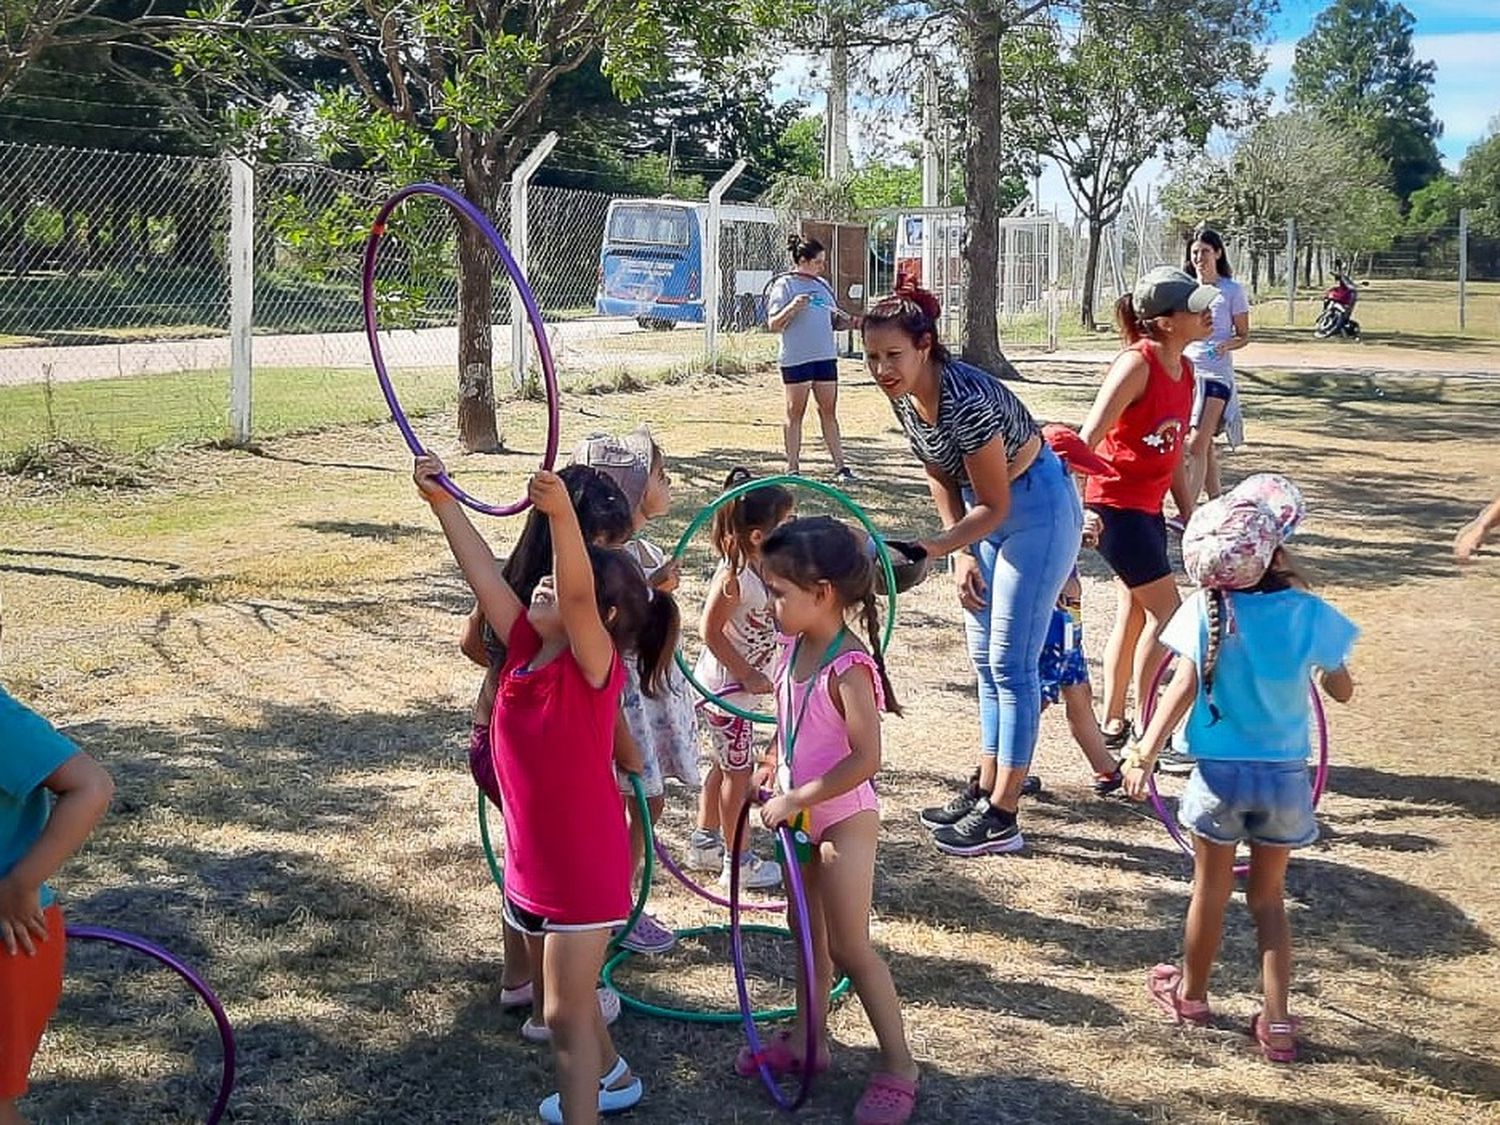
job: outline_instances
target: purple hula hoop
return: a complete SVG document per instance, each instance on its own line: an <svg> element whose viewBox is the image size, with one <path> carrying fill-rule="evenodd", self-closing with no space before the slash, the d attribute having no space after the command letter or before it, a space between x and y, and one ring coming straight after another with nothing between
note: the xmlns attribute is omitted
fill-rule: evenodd
<svg viewBox="0 0 1500 1125"><path fill-rule="evenodd" d="M661 863L687 890L706 901L718 906L733 909L735 904L729 899L714 893L695 881L675 860L666 849L659 834L655 839L655 853ZM786 901L750 903L743 902L739 904L739 910L780 913L786 909Z"/></svg>
<svg viewBox="0 0 1500 1125"><path fill-rule="evenodd" d="M403 201L415 195L429 195L441 199L479 229L495 251L520 296L536 342L548 403L548 435L541 468L550 469L556 461L560 432L559 390L553 357L543 327L543 319L533 291L503 240L481 209L458 192L438 184L420 183L401 188L383 204L371 228L363 255L362 292L365 330L375 371L392 416L414 457L427 452L415 433L397 399L380 347L375 294L375 272L380 242L385 235L388 218ZM509 505L495 506L473 497L444 474L436 478L438 484L460 502L478 512L496 516L511 516L525 509L530 501L524 497Z"/></svg>
<svg viewBox="0 0 1500 1125"><path fill-rule="evenodd" d="M771 1072L753 1016L744 963L739 897L740 866L732 864L730 880L730 925L731 951L739 1005L749 1047L762 1080L774 1102L784 1111L793 1112L805 1102L811 1090L819 1029L811 1011L806 1021L807 1035L799 1088L794 1098L788 1098ZM776 829L785 861L785 877L789 900L795 910L795 917L788 916L788 925L796 934L800 956L799 973L803 994L812 1002L815 986L812 975L814 961L806 895L790 829L784 823ZM747 798L737 820L733 837L734 853L740 854L752 802Z"/></svg>
<svg viewBox="0 0 1500 1125"><path fill-rule="evenodd" d="M1326 786L1329 764L1329 743L1324 706L1315 684L1309 684L1309 698L1318 733L1319 754L1313 781L1313 805L1317 808ZM1169 833L1184 853L1191 857L1194 849L1184 835L1176 818L1167 807L1158 789L1154 771L1147 778L1148 792L1155 812ZM1142 725L1149 725L1157 703L1159 689L1174 658L1169 654L1164 657L1153 678L1142 711ZM1248 863L1240 862L1234 866L1236 876L1243 877L1249 872Z"/></svg>
<svg viewBox="0 0 1500 1125"><path fill-rule="evenodd" d="M210 987L191 967L164 948L139 936L104 927L88 925L71 925L65 928L68 940L94 940L115 944L149 956L173 971L187 983L207 1005L219 1032L223 1055L223 1072L216 1099L206 1120L208 1125L217 1125L226 1109L234 1086L236 1069L236 1043L232 1027L220 1001Z"/></svg>

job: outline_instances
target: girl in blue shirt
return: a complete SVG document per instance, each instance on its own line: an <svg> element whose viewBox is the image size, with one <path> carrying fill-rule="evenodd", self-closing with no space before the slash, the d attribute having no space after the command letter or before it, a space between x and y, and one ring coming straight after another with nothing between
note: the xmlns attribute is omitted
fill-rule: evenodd
<svg viewBox="0 0 1500 1125"><path fill-rule="evenodd" d="M1134 799L1143 799L1155 758L1184 714L1196 764L1179 804L1178 818L1194 839L1195 877L1185 928L1183 966L1156 965L1147 983L1153 998L1174 1021L1201 1025L1209 1022L1208 982L1221 939L1224 914L1233 887L1236 846L1244 840L1251 850L1246 900L1255 922L1261 957L1264 1003L1251 1028L1267 1060L1288 1063L1296 1058L1296 1025L1288 1011L1291 958L1289 927L1284 905L1284 878L1291 850L1314 843L1319 833L1306 759L1309 745L1308 678L1316 668L1323 691L1341 703L1353 696L1353 681L1344 666L1358 631L1346 617L1307 590L1283 544L1302 516L1301 496L1286 478L1262 474L1195 511L1182 538L1185 570L1200 589L1180 607L1160 637L1181 658L1147 730L1125 760L1125 788Z"/></svg>

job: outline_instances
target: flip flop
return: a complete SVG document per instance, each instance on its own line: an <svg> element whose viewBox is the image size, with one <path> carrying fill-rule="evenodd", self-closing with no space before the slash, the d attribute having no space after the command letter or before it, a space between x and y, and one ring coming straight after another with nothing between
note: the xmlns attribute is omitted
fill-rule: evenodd
<svg viewBox="0 0 1500 1125"><path fill-rule="evenodd" d="M871 1078L855 1110L854 1117L855 1125L904 1125L909 1121L915 1106L918 1083L887 1072L876 1072Z"/></svg>
<svg viewBox="0 0 1500 1125"><path fill-rule="evenodd" d="M1205 1026L1211 1021L1211 1011L1207 1000L1190 1000L1181 996L1181 972L1175 965L1159 964L1148 973L1147 989L1152 998L1175 1023Z"/></svg>

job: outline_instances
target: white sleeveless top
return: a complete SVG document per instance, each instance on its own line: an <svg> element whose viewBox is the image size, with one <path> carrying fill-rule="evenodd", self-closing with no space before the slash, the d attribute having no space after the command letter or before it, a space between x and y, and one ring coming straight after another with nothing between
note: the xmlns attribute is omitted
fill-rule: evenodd
<svg viewBox="0 0 1500 1125"><path fill-rule="evenodd" d="M724 630L726 638L750 665L770 677L778 655L777 636L769 592L759 574L749 566L738 573L739 597ZM696 663L695 675L706 687L741 707L765 710L768 699L737 690L725 691L726 687L739 688L737 681L705 645ZM728 563L721 562L714 575L716 581L729 573Z"/></svg>

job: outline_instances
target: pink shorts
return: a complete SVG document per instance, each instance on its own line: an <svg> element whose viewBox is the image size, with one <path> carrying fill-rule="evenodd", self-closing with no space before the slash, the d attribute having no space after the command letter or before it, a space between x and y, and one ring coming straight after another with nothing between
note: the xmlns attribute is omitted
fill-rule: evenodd
<svg viewBox="0 0 1500 1125"><path fill-rule="evenodd" d="M871 782L865 781L854 789L813 806L809 811L810 829L815 842L821 842L829 829L860 812L868 810L879 812L879 802Z"/></svg>

